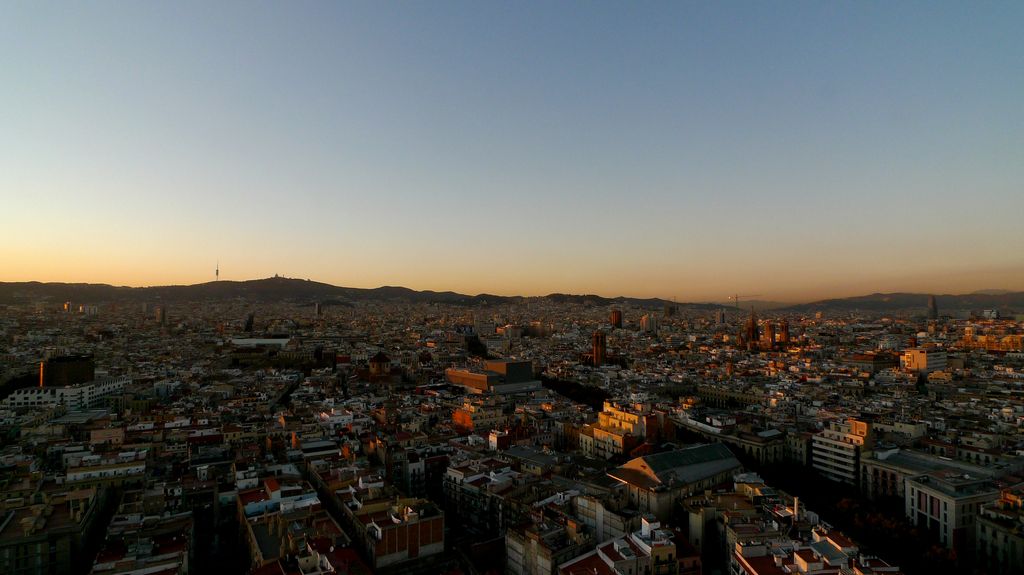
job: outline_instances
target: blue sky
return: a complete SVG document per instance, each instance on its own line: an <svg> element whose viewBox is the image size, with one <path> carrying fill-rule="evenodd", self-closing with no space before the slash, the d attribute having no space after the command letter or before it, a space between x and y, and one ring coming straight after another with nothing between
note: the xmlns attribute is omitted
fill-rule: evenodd
<svg viewBox="0 0 1024 575"><path fill-rule="evenodd" d="M897 290L948 292L997 287L1024 289L1024 41L1019 29L1024 3L738 2L676 3L254 3L24 3L7 4L0 22L0 174L1 280L97 281L134 285L209 281L218 257L224 278L245 279L278 274L356 286L397 285L468 292L539 294L560 291L714 300L738 291L783 300Z"/></svg>

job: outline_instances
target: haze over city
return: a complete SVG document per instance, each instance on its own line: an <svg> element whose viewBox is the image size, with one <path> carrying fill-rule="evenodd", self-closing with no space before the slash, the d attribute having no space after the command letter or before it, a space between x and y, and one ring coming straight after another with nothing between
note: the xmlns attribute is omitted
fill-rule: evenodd
<svg viewBox="0 0 1024 575"><path fill-rule="evenodd" d="M0 281L70 281L142 286L212 281L218 260L222 279L249 279L279 274L356 287L391 285L469 293L535 295L557 292L723 301L729 293L757 293L779 302L876 292L963 293L986 288L1024 289L1024 192L1024 88L1021 4L887 3L569 3L529 5L328 3L303 5L185 2L82 5L11 3L0 21L0 63L6 89L0 92L0 189L3 195Z"/></svg>

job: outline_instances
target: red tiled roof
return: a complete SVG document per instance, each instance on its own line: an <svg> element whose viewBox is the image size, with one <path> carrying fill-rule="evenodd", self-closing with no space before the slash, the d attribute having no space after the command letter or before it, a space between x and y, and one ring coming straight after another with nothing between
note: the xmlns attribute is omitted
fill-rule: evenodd
<svg viewBox="0 0 1024 575"><path fill-rule="evenodd" d="M238 496L242 504L245 505L252 503L269 500L268 495L261 489L258 488L240 492Z"/></svg>
<svg viewBox="0 0 1024 575"><path fill-rule="evenodd" d="M560 575L615 575L615 571L608 566L601 557L596 554L591 554L580 558L560 570Z"/></svg>
<svg viewBox="0 0 1024 575"><path fill-rule="evenodd" d="M268 495L276 491L280 490L280 486L275 477L269 477L264 480L264 484Z"/></svg>

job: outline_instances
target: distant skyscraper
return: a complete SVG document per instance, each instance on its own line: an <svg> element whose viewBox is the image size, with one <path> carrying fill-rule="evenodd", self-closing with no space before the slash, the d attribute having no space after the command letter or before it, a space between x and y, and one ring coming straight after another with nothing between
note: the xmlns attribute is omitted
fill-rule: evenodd
<svg viewBox="0 0 1024 575"><path fill-rule="evenodd" d="M606 354L606 334L602 331L598 330L593 333L592 340L592 344L593 366L599 366L605 364Z"/></svg>
<svg viewBox="0 0 1024 575"><path fill-rule="evenodd" d="M247 315L244 326L244 331L248 332L252 332L254 327L254 314L255 313L251 312Z"/></svg>
<svg viewBox="0 0 1024 575"><path fill-rule="evenodd" d="M769 321L766 323L764 335L765 345L769 348L774 347L776 337L775 322Z"/></svg>
<svg viewBox="0 0 1024 575"><path fill-rule="evenodd" d="M780 325L779 334L779 339L782 344L786 344L790 343L790 328L788 320L783 319Z"/></svg>
<svg viewBox="0 0 1024 575"><path fill-rule="evenodd" d="M613 328L618 329L622 329L622 314L621 310L613 309L610 313L610 323Z"/></svg>
<svg viewBox="0 0 1024 575"><path fill-rule="evenodd" d="M156 320L158 324L162 326L166 325L167 319L166 306L162 305L156 308Z"/></svg>
<svg viewBox="0 0 1024 575"><path fill-rule="evenodd" d="M724 308L719 308L715 314L716 324L718 325L722 325L726 323L726 314Z"/></svg>
<svg viewBox="0 0 1024 575"><path fill-rule="evenodd" d="M760 333L756 314L753 308L751 309L750 317L746 323L744 337L748 346L752 344L756 346L756 345L760 338Z"/></svg>
<svg viewBox="0 0 1024 575"><path fill-rule="evenodd" d="M934 295L930 295L928 301L928 319L934 320L938 318L938 311L936 299Z"/></svg>
<svg viewBox="0 0 1024 575"><path fill-rule="evenodd" d="M314 305L314 309L315 315L316 318L320 318L322 315L322 307L320 302L316 302Z"/></svg>
<svg viewBox="0 0 1024 575"><path fill-rule="evenodd" d="M640 329L644 332L657 334L659 327L658 317L653 314L647 314L642 317L640 323Z"/></svg>

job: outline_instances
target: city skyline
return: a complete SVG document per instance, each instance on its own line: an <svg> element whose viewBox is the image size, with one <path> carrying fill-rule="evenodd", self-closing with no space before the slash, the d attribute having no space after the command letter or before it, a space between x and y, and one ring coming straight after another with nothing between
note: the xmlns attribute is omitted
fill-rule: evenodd
<svg viewBox="0 0 1024 575"><path fill-rule="evenodd" d="M1019 73L1024 45L1014 25L1024 13L1021 4L994 4L984 11L960 4L681 4L635 7L599 4L532 5L530 10L456 3L426 6L314 5L298 11L272 5L184 5L12 6L0 27L3 68L12 88L0 96L6 129L0 135L0 189L4 190L0 281L60 281L142 286L210 282L218 258L223 280L286 275L353 287L399 285L420 290L526 295L558 292L722 302L731 293L759 293L759 299L793 302L880 292L966 293L982 289L1024 290L1024 236L1019 230L1024 174L1024 78Z"/></svg>

